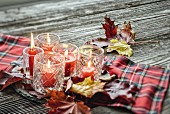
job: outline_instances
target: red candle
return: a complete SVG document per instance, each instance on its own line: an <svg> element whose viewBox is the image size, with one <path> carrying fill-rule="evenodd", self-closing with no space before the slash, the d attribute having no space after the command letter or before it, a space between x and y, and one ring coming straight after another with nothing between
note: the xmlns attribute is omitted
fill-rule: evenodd
<svg viewBox="0 0 170 114"><path fill-rule="evenodd" d="M93 77L95 73L95 67L91 66L91 61L89 61L88 64L88 66L83 66L81 76L81 78L86 78L90 76L92 76Z"/></svg>
<svg viewBox="0 0 170 114"><path fill-rule="evenodd" d="M34 63L34 57L36 54L37 53L35 49L33 48L35 47L34 42L33 35L31 32L31 47L29 51L28 49L28 54L30 55L29 58L29 63L30 77L34 76L33 75L33 71Z"/></svg>
<svg viewBox="0 0 170 114"><path fill-rule="evenodd" d="M65 76L71 76L74 71L76 67L76 59L73 53L68 53L68 50L66 50L65 53Z"/></svg>
<svg viewBox="0 0 170 114"><path fill-rule="evenodd" d="M42 48L46 54L47 53L52 52L52 48L55 46L51 44L51 40L49 36L49 33L47 33L47 37L46 38L47 42L46 43L42 45Z"/></svg>
<svg viewBox="0 0 170 114"><path fill-rule="evenodd" d="M50 62L49 59L47 65L45 65L44 69L43 67L42 81L44 87L53 87L55 84L55 73L54 69L50 67Z"/></svg>

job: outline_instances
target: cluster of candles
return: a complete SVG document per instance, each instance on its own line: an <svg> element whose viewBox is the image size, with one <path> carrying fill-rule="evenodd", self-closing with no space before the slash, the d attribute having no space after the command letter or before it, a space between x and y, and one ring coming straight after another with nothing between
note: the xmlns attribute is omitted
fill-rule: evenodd
<svg viewBox="0 0 170 114"><path fill-rule="evenodd" d="M78 51L76 56L73 54L74 50L64 49L58 49L57 51L64 55L65 60L64 67L65 65L64 77L71 77L75 71L76 73L77 71L76 67L80 67L81 65L79 63L81 57L81 53L80 55ZM81 78L86 78L90 76L94 77L97 69L93 64L92 59L92 51L89 51L88 56L88 60L82 67L80 72L75 74ZM41 78L44 83L43 82L43 86L45 86L49 87L55 84L55 78L53 74L54 70L51 69L51 62L49 59L46 64L46 68L43 69L44 74ZM31 33L31 43L29 50L27 52L29 56L30 54L28 61L29 72L30 78L32 78L34 74L34 57L37 53L38 55L34 42L33 34ZM48 32L46 35L46 41L39 47L43 50L44 54L44 55L54 53L54 47L59 45L59 43L54 45L54 44L51 43L52 41ZM67 48L67 43L64 44L66 45L65 47ZM49 79L51 80L46 80ZM77 65L78 64L80 65Z"/></svg>

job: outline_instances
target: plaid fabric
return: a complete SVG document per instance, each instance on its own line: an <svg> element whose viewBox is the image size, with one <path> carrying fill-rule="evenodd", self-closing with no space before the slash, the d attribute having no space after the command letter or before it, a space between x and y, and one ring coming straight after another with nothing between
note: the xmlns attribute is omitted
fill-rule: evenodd
<svg viewBox="0 0 170 114"><path fill-rule="evenodd" d="M131 80L133 84L138 85L136 86L140 89L138 95L135 96L135 104L130 106L131 105L123 105L125 104L115 103L108 106L115 106L124 107L128 109L133 111L134 113L141 114L159 114L161 111L162 107L162 103L164 99L165 94L168 88L170 77L170 71L166 69L156 66L151 66L147 65L137 64L128 59L128 58L120 56L116 56L118 57L110 57L106 63L106 68L108 72L112 75L113 74L115 74L124 81L129 81Z"/></svg>
<svg viewBox="0 0 170 114"><path fill-rule="evenodd" d="M16 60L20 60L22 59L22 55L21 57L23 49L30 44L30 39L28 38L16 36L4 35L0 33L0 70L3 70L10 71L12 67L10 64L12 61Z"/></svg>

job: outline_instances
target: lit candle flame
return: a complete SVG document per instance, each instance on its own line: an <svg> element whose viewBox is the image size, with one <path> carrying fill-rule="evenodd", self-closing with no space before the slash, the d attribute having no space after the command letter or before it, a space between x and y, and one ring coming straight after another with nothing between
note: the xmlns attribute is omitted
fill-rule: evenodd
<svg viewBox="0 0 170 114"><path fill-rule="evenodd" d="M47 33L47 37L46 37L48 45L49 44L51 43L51 40L49 36L49 33Z"/></svg>
<svg viewBox="0 0 170 114"><path fill-rule="evenodd" d="M64 54L64 55L67 60L68 56L68 50L66 50Z"/></svg>
<svg viewBox="0 0 170 114"><path fill-rule="evenodd" d="M88 67L90 68L92 63L90 60L88 63Z"/></svg>
<svg viewBox="0 0 170 114"><path fill-rule="evenodd" d="M50 68L50 60L48 58L47 67Z"/></svg>
<svg viewBox="0 0 170 114"><path fill-rule="evenodd" d="M34 42L33 33L31 31L31 49L34 49L35 45Z"/></svg>

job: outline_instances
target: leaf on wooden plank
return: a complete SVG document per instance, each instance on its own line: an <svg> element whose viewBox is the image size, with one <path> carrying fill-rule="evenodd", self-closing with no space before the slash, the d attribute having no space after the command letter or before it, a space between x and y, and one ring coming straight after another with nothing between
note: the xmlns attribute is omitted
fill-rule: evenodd
<svg viewBox="0 0 170 114"><path fill-rule="evenodd" d="M133 51L130 47L130 45L129 45L124 41L122 40L120 41L116 39L113 39L109 42L113 43L113 45L109 45L107 49L107 52L117 51L120 55L126 55L130 57L133 53Z"/></svg>
<svg viewBox="0 0 170 114"><path fill-rule="evenodd" d="M111 39L115 37L117 34L118 25L115 25L114 22L115 21L113 21L107 16L105 16L105 22L106 23L102 24L104 29L105 29L105 34L107 39Z"/></svg>
<svg viewBox="0 0 170 114"><path fill-rule="evenodd" d="M71 91L75 93L77 93L87 97L90 98L96 93L98 92L102 92L103 90L103 88L105 84L104 82L98 81L96 82L91 79L91 77L87 77L89 78L85 78L85 80L81 82L74 84L72 86L70 90Z"/></svg>
<svg viewBox="0 0 170 114"><path fill-rule="evenodd" d="M127 44L128 43L133 41L134 43L135 36L136 34L133 30L132 32L132 28L130 22L126 23L126 21L125 21L122 28L120 29L120 33L118 37L116 37L120 40L124 40Z"/></svg>
<svg viewBox="0 0 170 114"><path fill-rule="evenodd" d="M96 38L98 39L94 39L91 41L86 42L86 44L90 44L98 46L103 48L106 47L111 44L109 40L105 38Z"/></svg>
<svg viewBox="0 0 170 114"><path fill-rule="evenodd" d="M74 101L74 98L69 96L66 96L64 92L58 91L53 90L52 92L51 90L51 96L50 100L48 100L47 104L45 106L51 109L49 110L48 114L90 114L90 108L88 106L84 105L84 102L78 102Z"/></svg>

